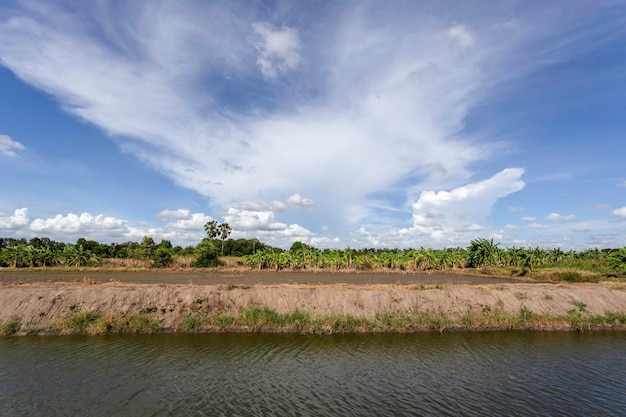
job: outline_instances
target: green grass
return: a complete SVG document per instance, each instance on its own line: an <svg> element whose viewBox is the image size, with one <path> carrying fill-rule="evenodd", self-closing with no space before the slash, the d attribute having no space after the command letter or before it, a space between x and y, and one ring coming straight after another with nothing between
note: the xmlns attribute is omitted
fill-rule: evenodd
<svg viewBox="0 0 626 417"><path fill-rule="evenodd" d="M626 313L607 312L601 315L590 315L583 303L571 302L575 307L564 316L552 316L538 314L523 306L516 312L506 312L501 304L485 306L479 311L456 318L450 317L441 312L419 311L378 313L372 319L350 315L322 315L316 316L300 311L280 313L266 306L250 305L242 309L236 314L215 313L205 316L200 315L188 316L175 328L163 329L163 323L152 313L142 312L133 315L117 317L103 316L97 312L74 312L65 319L42 330L48 333L97 335L111 333L152 333L162 331L206 332L227 331L270 332L290 332L311 334L364 333L392 332L396 333L419 332L438 332L464 330L571 330L582 331L613 328L626 329ZM19 317L13 317L0 327L4 335L16 334L21 328L21 321ZM29 333L37 333L38 329L27 329Z"/></svg>
<svg viewBox="0 0 626 417"><path fill-rule="evenodd" d="M16 334L20 327L21 322L21 318L17 316L13 316L5 323L0 327L4 335L12 335Z"/></svg>

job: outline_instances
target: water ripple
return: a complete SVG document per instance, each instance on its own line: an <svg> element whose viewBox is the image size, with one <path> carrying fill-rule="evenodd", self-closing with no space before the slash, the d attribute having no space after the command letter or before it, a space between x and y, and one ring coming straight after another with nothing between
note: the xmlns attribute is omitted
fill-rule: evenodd
<svg viewBox="0 0 626 417"><path fill-rule="evenodd" d="M345 335L323 336L245 334L179 335L117 335L98 337L50 337L0 338L0 415L23 416L34 415L151 416L392 416L439 415L619 415L626 407L625 333L592 334L495 332L404 335Z"/></svg>

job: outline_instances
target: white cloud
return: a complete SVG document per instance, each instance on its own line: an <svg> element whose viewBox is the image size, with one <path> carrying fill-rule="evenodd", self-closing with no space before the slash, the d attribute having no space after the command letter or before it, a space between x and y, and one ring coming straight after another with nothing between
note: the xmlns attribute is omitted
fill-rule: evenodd
<svg viewBox="0 0 626 417"><path fill-rule="evenodd" d="M620 208L618 208L612 211L613 214L617 216L624 217L626 218L626 206Z"/></svg>
<svg viewBox="0 0 626 417"><path fill-rule="evenodd" d="M95 215L88 213L82 213L79 215L72 213L64 215L59 214L52 218L43 219L39 218L33 220L29 227L32 232L39 233L49 233L63 235L77 235L100 236L115 235L122 236L129 231L128 221L123 220L101 214Z"/></svg>
<svg viewBox="0 0 626 417"><path fill-rule="evenodd" d="M257 65L264 76L268 78L274 78L280 73L295 69L298 65L300 61L300 44L298 31L292 28L284 27L278 29L266 22L253 22L252 27L254 34L251 38L250 42L258 51Z"/></svg>
<svg viewBox="0 0 626 417"><path fill-rule="evenodd" d="M295 187L315 202L316 210L334 224L353 224L372 213L370 194L381 191L395 191L395 184L409 177L416 178L406 197L413 200L423 189L453 187L469 179L471 163L489 157L492 145L476 143L454 136L463 126L463 118L478 99L487 79L481 68L481 52L461 59L446 48L447 40L431 36L446 29L446 24L434 21L416 31L388 31L384 24L373 26L356 14L329 32L314 33L312 48L302 48L297 28L277 27L234 13L220 3L198 10L163 6L157 10L139 1L132 9L109 10L117 19L110 20L87 5L82 12L91 16L95 31L106 37L96 36L71 13L50 3L36 2L20 15L0 22L0 54L3 64L27 82L59 99L64 109L118 136L122 148L171 178L176 183L210 197L212 205L226 211L233 201L247 201L258 198L276 202ZM274 97L264 79L256 76L256 58L268 60L265 75L302 66L303 75L291 71L289 93ZM340 178L350 178L350 187L328 187ZM323 49L323 57L311 56L305 61L300 54L315 54ZM465 36L457 28L451 36ZM315 66L304 68L304 62L315 62ZM245 100L231 101L245 93ZM311 90L319 100L311 100Z"/></svg>
<svg viewBox="0 0 626 417"><path fill-rule="evenodd" d="M283 202L275 200L276 201L272 201L271 206L271 210L275 212L285 212L287 209L287 207Z"/></svg>
<svg viewBox="0 0 626 417"><path fill-rule="evenodd" d="M546 215L546 220L555 222L564 221L569 221L574 220L576 219L576 215L572 214L568 215L563 215L556 213L550 213L547 217Z"/></svg>
<svg viewBox="0 0 626 417"><path fill-rule="evenodd" d="M213 219L209 216L202 213L193 213L188 217L184 218L180 218L175 221L167 223L164 229L168 231L200 231L204 232L204 225Z"/></svg>
<svg viewBox="0 0 626 417"><path fill-rule="evenodd" d="M8 135L0 135L0 153L8 157L14 157L17 155L15 151L23 151L27 148L20 143L11 139Z"/></svg>
<svg viewBox="0 0 626 417"><path fill-rule="evenodd" d="M622 188L626 188L626 181L621 182L623 183L619 183L618 182L617 187Z"/></svg>
<svg viewBox="0 0 626 417"><path fill-rule="evenodd" d="M549 227L549 226L534 222L527 225L532 229L545 229Z"/></svg>
<svg viewBox="0 0 626 417"><path fill-rule="evenodd" d="M10 231L17 231L29 225L28 208L21 208L16 210L12 213L4 213L0 212L0 230L5 232Z"/></svg>
<svg viewBox="0 0 626 417"><path fill-rule="evenodd" d="M224 218L227 223L234 229L245 231L256 230L254 231L285 230L288 225L276 221L274 213L271 211L258 211L242 210L234 208L230 208Z"/></svg>
<svg viewBox="0 0 626 417"><path fill-rule="evenodd" d="M521 218L522 221L528 223L532 223L537 221L538 220L534 217L529 216L525 216Z"/></svg>
<svg viewBox="0 0 626 417"><path fill-rule="evenodd" d="M432 191L424 191L417 202L413 204L413 227L409 229L401 229L398 234L417 235L429 238L435 242L451 244L460 244L467 241L467 232L480 232L485 230L484 223L490 212L492 207L499 199L524 188L525 183L520 179L525 170L518 168L510 168L502 171L490 178L482 181L468 184L449 191L441 191L436 193Z"/></svg>
<svg viewBox="0 0 626 417"><path fill-rule="evenodd" d="M461 24L458 24L451 27L447 32L448 37L453 40L457 42L460 46L465 47L473 47L475 44L475 40L474 36L467 28L467 27Z"/></svg>
<svg viewBox="0 0 626 417"><path fill-rule="evenodd" d="M191 218L191 212L187 209L181 209L171 210L167 209L157 213L156 217L164 221L175 220L187 220Z"/></svg>
<svg viewBox="0 0 626 417"><path fill-rule="evenodd" d="M525 210L523 209L525 208L521 207L508 206L507 209L510 212L519 212Z"/></svg>
<svg viewBox="0 0 626 417"><path fill-rule="evenodd" d="M300 224L327 224L331 230L354 230L366 224L372 241L385 242L384 234L376 234L369 225L379 220L380 206L406 213L406 202L414 202L414 227L389 233L389 242L409 242L416 233L433 237L431 241L461 241L467 235L488 230L485 220L494 201L525 186L514 171L506 170L486 181L469 184L479 162L488 159L506 144L466 136L465 124L468 115L498 83L543 64L528 57L528 45L559 31L530 15L515 15L515 31L500 16L510 16L509 6L492 4L475 14L453 16L455 12L409 13L399 8L375 8L334 5L321 16L309 11L306 20L293 10L259 15L255 9L232 2L171 3L136 0L132 6L85 2L77 14L57 2L34 1L17 4L0 22L0 62L23 81L53 96L66 111L116 136L116 143L175 182L208 197L212 212L221 213L248 233L256 226L267 234L282 231L284 239L315 236ZM156 216L169 224L155 231L169 235L175 230L191 230L209 216L182 209L161 212ZM296 190L307 198L294 199L295 207L316 209L285 213L286 222L275 216L288 210L283 198ZM134 236L147 231L141 226L128 226L128 234ZM525 217L527 224L537 219Z"/></svg>
<svg viewBox="0 0 626 417"><path fill-rule="evenodd" d="M48 236L54 239L64 241L73 241L80 237L91 239L102 242L125 241L139 241L145 236L150 236L157 240L166 239L171 240L176 244L195 245L205 236L204 225L213 218L202 213L191 213L187 209L163 210L156 216L167 223L161 227L151 227L146 223L132 224L127 220L101 214L95 215L85 212L79 215L74 213L61 214L48 218L36 218L27 226L32 236Z"/></svg>
<svg viewBox="0 0 626 417"><path fill-rule="evenodd" d="M287 203L291 206L302 210L309 210L313 207L314 203L314 201L310 199L306 198L302 198L299 194L296 193L291 196L287 199Z"/></svg>
<svg viewBox="0 0 626 417"><path fill-rule="evenodd" d="M518 225L507 224L506 223L505 228L514 230L522 228Z"/></svg>

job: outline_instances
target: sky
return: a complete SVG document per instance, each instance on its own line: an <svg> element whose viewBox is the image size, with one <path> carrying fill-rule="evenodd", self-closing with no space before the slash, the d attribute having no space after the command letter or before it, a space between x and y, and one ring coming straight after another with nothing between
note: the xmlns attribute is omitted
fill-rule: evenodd
<svg viewBox="0 0 626 417"><path fill-rule="evenodd" d="M626 1L427 1L275 1L55 0L0 1L0 237L46 237L71 243L82 237L103 242L140 241L145 235L179 245L196 245L205 235L203 225L210 220L230 223L233 238L256 238L273 246L287 248L296 240L321 248L401 248L466 246L477 237L492 239L504 246L583 249L626 247Z"/></svg>

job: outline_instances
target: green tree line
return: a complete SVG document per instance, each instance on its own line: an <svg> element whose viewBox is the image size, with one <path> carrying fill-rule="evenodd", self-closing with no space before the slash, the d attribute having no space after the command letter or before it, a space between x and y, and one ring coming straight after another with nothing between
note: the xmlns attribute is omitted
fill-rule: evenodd
<svg viewBox="0 0 626 417"><path fill-rule="evenodd" d="M481 268L490 267L517 268L524 274L543 267L562 268L574 268L584 270L607 270L622 274L626 273L626 247L619 249L590 249L582 251L563 251L559 248L553 249L511 247L503 248L492 240L477 238L466 248L458 247L439 249L426 248L394 249L319 249L300 242L295 242L288 251L275 250L258 252L242 257L243 263L254 268L280 270L284 269L373 270L383 269L415 272L436 270L440 271L463 268Z"/></svg>
<svg viewBox="0 0 626 417"><path fill-rule="evenodd" d="M128 242L107 244L81 238L74 243L59 242L46 237L38 237L28 240L24 238L0 238L0 267L22 268L27 267L70 267L101 266L104 259L131 259L145 261L152 267L168 267L174 265L178 258L192 258L191 266L202 267L218 266L219 262L219 255L239 257L252 254L258 250L271 250L272 248L255 239L223 239L220 245L213 239L205 238L197 246L173 246L169 240L162 240L157 244L152 237L147 236L140 242Z"/></svg>
<svg viewBox="0 0 626 417"><path fill-rule="evenodd" d="M426 248L392 249L365 248L361 249L319 249L301 242L295 242L289 250L275 248L256 239L228 239L230 232L228 225L208 222L205 228L208 235L195 246L174 246L167 239L156 243L152 237L146 236L141 242L101 243L80 237L74 244L55 241L46 237L28 239L0 238L0 267L22 268L27 267L68 267L101 266L104 259L130 259L143 261L150 267L168 267L176 265L177 260L183 258L190 260L188 265L194 267L212 267L220 265L220 256L236 258L241 264L257 269L282 270L355 270L359 271L376 270L389 270L415 272L426 271L443 271L452 269L498 267L519 269L524 274L539 268L570 268L600 271L622 275L626 274L626 247L617 249L589 249L581 251L553 249L510 247L503 248L492 240L480 238L471 241L470 246L439 249Z"/></svg>

